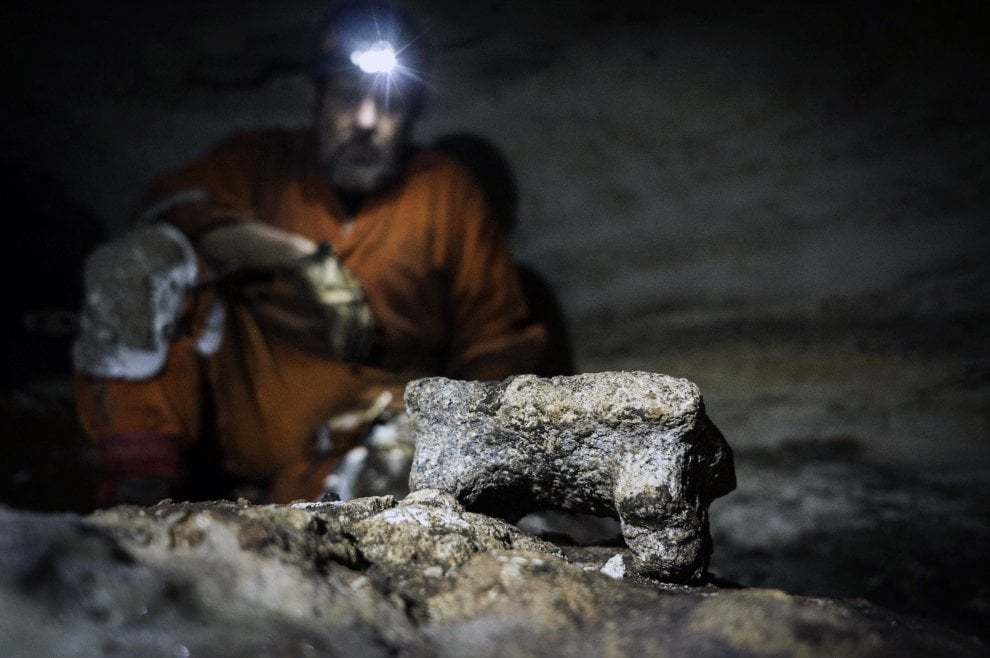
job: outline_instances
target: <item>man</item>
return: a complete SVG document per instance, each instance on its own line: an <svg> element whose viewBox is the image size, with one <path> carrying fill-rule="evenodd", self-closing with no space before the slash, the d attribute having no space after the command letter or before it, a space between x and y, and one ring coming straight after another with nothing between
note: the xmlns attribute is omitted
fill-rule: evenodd
<svg viewBox="0 0 990 658"><path fill-rule="evenodd" d="M321 27L314 70L317 98L312 129L300 131L271 130L232 137L201 159L158 181L142 205L142 225L93 253L86 266L86 302L75 352L77 405L83 426L103 450L106 477L103 502L153 502L160 497L220 495L243 483L263 484L274 502L318 496L328 472L368 422L400 402L405 382L432 373L472 379L496 379L529 369L543 350L544 328L530 318L508 250L487 214L483 196L468 173L438 154L408 149L408 136L422 105L424 57L407 19L389 6L363 2L344 5L328 15Z"/></svg>

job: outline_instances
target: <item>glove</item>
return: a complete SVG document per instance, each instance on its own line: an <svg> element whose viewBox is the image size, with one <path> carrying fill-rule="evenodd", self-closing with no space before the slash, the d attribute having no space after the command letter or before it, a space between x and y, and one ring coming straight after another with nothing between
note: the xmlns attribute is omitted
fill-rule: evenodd
<svg viewBox="0 0 990 658"><path fill-rule="evenodd" d="M196 283L198 272L195 253L190 243L179 230L167 224L156 224L131 231L120 238L104 244L87 258L84 273L85 298L80 318L80 330L73 349L74 366L79 373L95 377L140 380L150 378L163 367L168 353L168 346L187 293Z"/></svg>
<svg viewBox="0 0 990 658"><path fill-rule="evenodd" d="M366 362L372 349L375 330L373 317L360 282L344 267L328 245L319 245L307 238L256 222L242 222L218 228L205 235L197 244L199 251L217 272L216 283L226 298L240 301L250 308L266 334L309 352L346 362Z"/></svg>

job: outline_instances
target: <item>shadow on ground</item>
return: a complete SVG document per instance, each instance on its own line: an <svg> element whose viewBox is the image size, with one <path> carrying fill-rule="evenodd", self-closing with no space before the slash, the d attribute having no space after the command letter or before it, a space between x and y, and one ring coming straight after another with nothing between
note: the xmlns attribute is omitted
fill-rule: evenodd
<svg viewBox="0 0 990 658"><path fill-rule="evenodd" d="M808 595L863 598L898 611L928 617L970 633L986 636L990 620L990 570L985 559L990 550L990 504L983 493L990 484L990 468L971 467L913 470L875 465L859 461L860 445L846 436L785 446L775 450L748 450L737 455L738 491L711 506L716 547L713 570L719 577L748 586L771 587Z"/></svg>

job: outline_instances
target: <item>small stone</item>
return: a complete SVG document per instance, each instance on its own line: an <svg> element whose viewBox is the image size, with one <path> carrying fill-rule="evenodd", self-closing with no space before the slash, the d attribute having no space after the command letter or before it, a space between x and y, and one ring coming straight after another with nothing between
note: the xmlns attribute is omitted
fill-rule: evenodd
<svg viewBox="0 0 990 658"><path fill-rule="evenodd" d="M600 572L609 577L618 580L624 579L625 573L625 565L621 554L616 554L611 558L601 567Z"/></svg>

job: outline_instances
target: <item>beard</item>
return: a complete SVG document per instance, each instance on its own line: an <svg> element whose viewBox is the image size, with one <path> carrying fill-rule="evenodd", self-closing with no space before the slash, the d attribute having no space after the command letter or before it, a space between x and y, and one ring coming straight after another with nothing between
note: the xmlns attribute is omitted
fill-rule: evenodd
<svg viewBox="0 0 990 658"><path fill-rule="evenodd" d="M344 142L321 158L321 166L325 176L334 186L347 191L363 193L375 192L386 186L398 172L398 149L396 145L380 146L363 139L352 139Z"/></svg>

